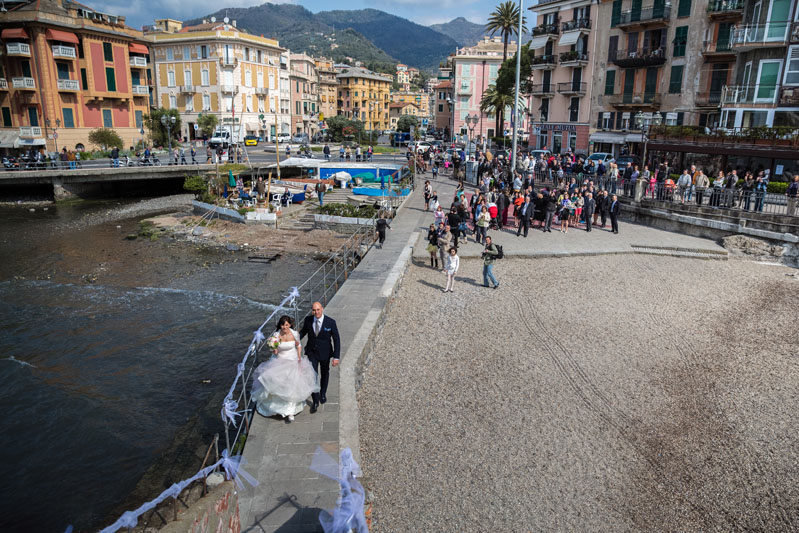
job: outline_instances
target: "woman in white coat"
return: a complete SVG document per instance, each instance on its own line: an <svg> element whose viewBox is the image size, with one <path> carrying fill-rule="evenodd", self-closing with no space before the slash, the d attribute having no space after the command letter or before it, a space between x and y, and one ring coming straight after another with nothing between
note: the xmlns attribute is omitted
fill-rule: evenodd
<svg viewBox="0 0 799 533"><path fill-rule="evenodd" d="M455 275L459 268L459 257L457 254L457 249L453 247L449 249L445 270L447 277L446 287L441 292L453 292L453 290Z"/></svg>

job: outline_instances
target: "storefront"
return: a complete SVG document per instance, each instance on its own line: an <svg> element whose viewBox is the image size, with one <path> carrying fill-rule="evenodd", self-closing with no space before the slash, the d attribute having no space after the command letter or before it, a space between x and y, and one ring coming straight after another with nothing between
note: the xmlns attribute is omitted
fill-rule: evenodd
<svg viewBox="0 0 799 533"><path fill-rule="evenodd" d="M574 153L588 153L589 143L589 127L585 124L563 123L544 123L534 125L533 131L534 133L530 140L530 146L540 150L547 149L554 153L566 153L570 151Z"/></svg>

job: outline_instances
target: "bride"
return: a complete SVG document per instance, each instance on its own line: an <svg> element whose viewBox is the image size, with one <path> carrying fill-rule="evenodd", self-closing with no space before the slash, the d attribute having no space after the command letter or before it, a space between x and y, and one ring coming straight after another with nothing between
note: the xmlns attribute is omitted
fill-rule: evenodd
<svg viewBox="0 0 799 533"><path fill-rule="evenodd" d="M276 333L271 336L268 341L274 355L267 361L259 365L254 372L252 396L256 403L257 411L264 416L282 415L290 422L294 420L294 416L303 410L306 400L311 394L320 390L319 379L307 357L303 357L299 334L294 328L294 321L288 316L283 316L279 319Z"/></svg>

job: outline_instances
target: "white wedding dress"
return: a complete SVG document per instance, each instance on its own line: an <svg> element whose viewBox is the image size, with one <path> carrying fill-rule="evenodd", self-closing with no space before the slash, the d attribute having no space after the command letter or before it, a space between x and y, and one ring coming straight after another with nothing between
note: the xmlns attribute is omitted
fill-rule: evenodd
<svg viewBox="0 0 799 533"><path fill-rule="evenodd" d="M254 372L253 381L252 397L256 402L257 411L264 416L279 415L283 416L296 415L304 409L307 398L314 392L319 392L320 388L319 378L308 359L304 355L299 361L295 341L280 342L277 354L272 356L269 360L259 365ZM291 330L295 339L300 340L298 332Z"/></svg>

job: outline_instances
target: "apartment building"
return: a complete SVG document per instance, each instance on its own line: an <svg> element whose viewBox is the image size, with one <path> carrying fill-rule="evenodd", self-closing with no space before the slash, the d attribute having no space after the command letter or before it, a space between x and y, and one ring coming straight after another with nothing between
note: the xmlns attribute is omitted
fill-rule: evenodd
<svg viewBox="0 0 799 533"><path fill-rule="evenodd" d="M3 52L0 58L0 113L2 120L0 131L0 148L44 147L51 151L61 148L89 148L88 135L92 129L106 127L115 129L127 146L132 146L139 138L144 116L149 108L149 51L141 32L126 26L124 17L102 13L80 4L53 0L42 0L38 2L5 6L0 25Z"/></svg>
<svg viewBox="0 0 799 533"><path fill-rule="evenodd" d="M418 116L424 118L431 118L430 109L429 95L422 91L417 92L407 91L395 91L391 93L391 103L413 103L418 108L419 112Z"/></svg>
<svg viewBox="0 0 799 533"><path fill-rule="evenodd" d="M212 18L194 26L185 26L179 21L160 19L148 31L155 60L155 81L157 92L157 106L179 110L182 118L182 137L189 141L201 136L194 128L200 115L207 112L217 115L220 125L231 126L241 135L257 135L271 139L279 132L289 134L292 130L290 106L289 67L288 52L274 40L250 34L236 27L236 21L225 20L220 22Z"/></svg>
<svg viewBox="0 0 799 533"><path fill-rule="evenodd" d="M389 116L390 92L393 78L384 76L360 67L355 67L348 65L336 65L338 84L337 114L342 115L350 119L363 121L365 130L384 130L389 128L390 121Z"/></svg>
<svg viewBox="0 0 799 533"><path fill-rule="evenodd" d="M465 136L469 133L465 120L467 115L478 116L479 120L473 135L480 140L497 135L502 135L502 131L496 132L496 115L483 113L480 109L483 94L489 86L495 83L503 58L503 40L499 37L485 37L475 45L458 49L449 59L453 80L454 97L453 104L452 133ZM499 126L501 130L509 128L512 108L508 107L505 113L505 123ZM516 52L516 41L510 41L508 48L508 58Z"/></svg>
<svg viewBox="0 0 799 533"><path fill-rule="evenodd" d="M443 130L450 134L452 127L452 110L453 102L452 81L448 80L437 84L434 88L434 123L436 129ZM449 138L449 134L445 137Z"/></svg>
<svg viewBox="0 0 799 533"><path fill-rule="evenodd" d="M336 115L336 106L338 83L333 61L325 58L316 58L315 62L318 81L318 88L320 121Z"/></svg>
<svg viewBox="0 0 799 533"><path fill-rule="evenodd" d="M604 0L598 6L600 11L597 23L597 43L606 43L596 49L594 89L592 96L592 150L620 154L624 149L641 156L645 139L635 119L638 112L647 119L659 112L666 125L698 124L701 110L706 121L712 110L707 109L709 95L708 72L725 69L723 45L716 54L716 44L708 44L710 31L719 31L707 15L707 2L698 0L678 0L673 4L660 0L644 6L641 0ZM712 39L717 42L717 32Z"/></svg>
<svg viewBox="0 0 799 533"><path fill-rule="evenodd" d="M788 0L731 0L726 4L710 3L722 13L736 14L735 24L730 33L729 42L735 57L735 70L721 92L720 126L727 129L766 126L773 127L788 126L799 129L799 10L795 2Z"/></svg>
<svg viewBox="0 0 799 533"><path fill-rule="evenodd" d="M395 103L390 103L389 107L390 129L395 130L399 119L403 116L421 117L421 111L417 105L411 102L397 102Z"/></svg>
<svg viewBox="0 0 799 533"><path fill-rule="evenodd" d="M289 79L291 88L292 122L293 133L304 133L311 136L318 131L318 94L317 90L318 80L315 59L305 54L291 53L290 58L290 64Z"/></svg>
<svg viewBox="0 0 799 533"><path fill-rule="evenodd" d="M569 1L565 0L539 0L538 4L529 9L536 13L536 20L542 23L533 28L530 47L535 53L532 63L534 81L530 109L532 126L529 138L531 148L548 149L556 153L588 153L591 124L591 102L594 86L591 82L594 78L595 58L601 32L596 29L599 12L596 0Z"/></svg>

